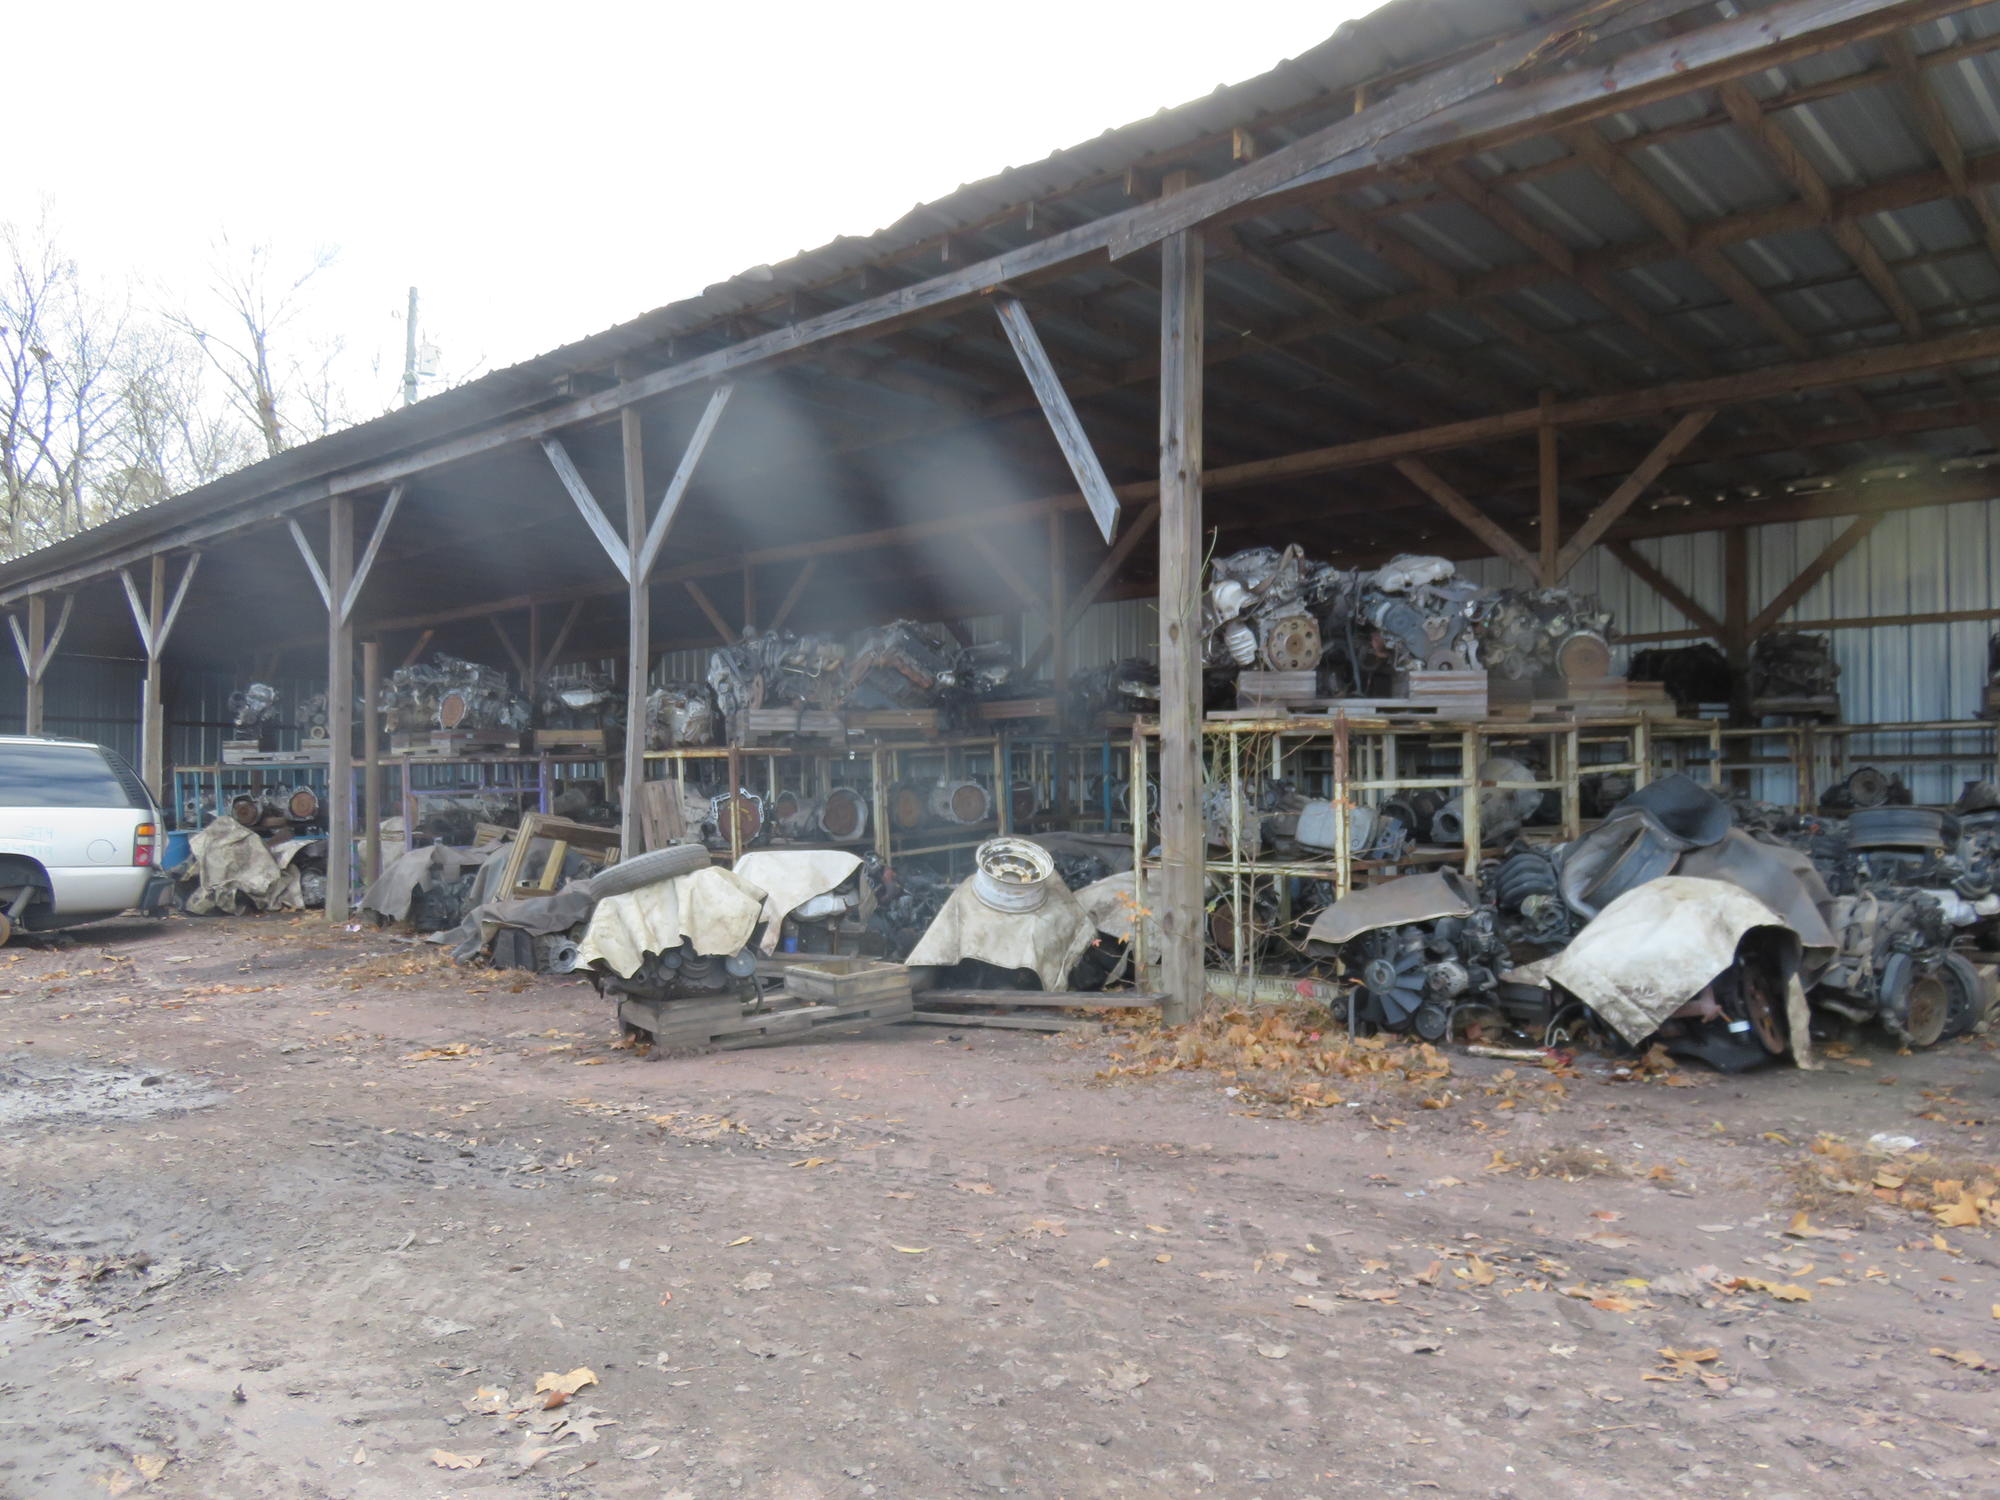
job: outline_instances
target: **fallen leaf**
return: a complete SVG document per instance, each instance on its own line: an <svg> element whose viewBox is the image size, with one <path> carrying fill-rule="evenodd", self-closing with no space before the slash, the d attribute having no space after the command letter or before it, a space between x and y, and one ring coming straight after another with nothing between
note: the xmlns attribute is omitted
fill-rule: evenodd
<svg viewBox="0 0 2000 1500"><path fill-rule="evenodd" d="M1434 1260L1412 1278L1416 1283L1427 1286L1436 1286L1442 1271L1442 1261Z"/></svg>
<svg viewBox="0 0 2000 1500"><path fill-rule="evenodd" d="M1473 1255L1468 1258L1468 1265L1455 1272L1458 1276L1469 1281L1474 1285L1483 1286L1491 1285L1495 1279L1495 1274L1490 1265L1477 1255Z"/></svg>
<svg viewBox="0 0 2000 1500"><path fill-rule="evenodd" d="M1941 1227L1973 1228L1978 1226L1981 1221L1981 1212L1977 1202L1969 1198L1961 1197L1955 1201L1936 1206L1931 1210Z"/></svg>
<svg viewBox="0 0 2000 1500"><path fill-rule="evenodd" d="M1440 1351L1443 1345L1437 1340L1412 1339L1392 1341L1391 1347L1404 1354L1411 1355L1431 1354Z"/></svg>
<svg viewBox="0 0 2000 1500"><path fill-rule="evenodd" d="M830 1164L833 1159L816 1156L812 1156L789 1164L795 1168L814 1168Z"/></svg>
<svg viewBox="0 0 2000 1500"><path fill-rule="evenodd" d="M169 1459L167 1455L155 1453L136 1454L133 1460L135 1466L144 1478L150 1482L159 1479L168 1465Z"/></svg>
<svg viewBox="0 0 2000 1500"><path fill-rule="evenodd" d="M909 1247L898 1245L892 1245L892 1248L903 1254L914 1255L929 1253L930 1247Z"/></svg>
<svg viewBox="0 0 2000 1500"><path fill-rule="evenodd" d="M1975 1352L1968 1350L1950 1350L1934 1347L1928 1353L1969 1369L1985 1372L2000 1371L2000 1366L1990 1362Z"/></svg>
<svg viewBox="0 0 2000 1500"><path fill-rule="evenodd" d="M744 1235L728 1243L724 1248L735 1248L752 1242L754 1236L748 1235Z"/></svg>
<svg viewBox="0 0 2000 1500"><path fill-rule="evenodd" d="M1619 1295L1613 1294L1591 1298L1590 1303L1595 1309L1616 1313L1629 1313L1637 1310L1637 1304L1630 1299Z"/></svg>
<svg viewBox="0 0 2000 1500"><path fill-rule="evenodd" d="M1094 1262L1091 1269L1095 1270L1108 1268L1111 1263L1108 1257L1101 1257L1098 1261ZM2000 1316L2000 1307L1996 1307L1996 1316Z"/></svg>
<svg viewBox="0 0 2000 1500"><path fill-rule="evenodd" d="M1270 1359L1282 1359L1287 1357L1290 1351L1289 1346L1281 1343L1257 1344L1256 1351L1260 1356Z"/></svg>
<svg viewBox="0 0 2000 1500"><path fill-rule="evenodd" d="M598 1378L593 1371L586 1367L578 1367L565 1374L546 1372L539 1378L534 1389L537 1394L554 1391L566 1396L572 1395L585 1386L598 1384Z"/></svg>
<svg viewBox="0 0 2000 1500"><path fill-rule="evenodd" d="M1057 1237L1067 1237L1067 1230L1062 1220L1048 1218L1041 1218L1030 1222L1023 1232L1027 1234L1042 1235Z"/></svg>
<svg viewBox="0 0 2000 1500"><path fill-rule="evenodd" d="M1587 1232L1576 1236L1581 1241L1597 1245L1604 1248L1619 1249L1628 1248L1639 1243L1638 1238L1631 1235L1607 1232Z"/></svg>
<svg viewBox="0 0 2000 1500"><path fill-rule="evenodd" d="M1330 1299L1311 1295L1303 1295L1295 1298L1292 1305L1310 1310L1325 1315L1333 1314L1337 1309L1338 1304Z"/></svg>
<svg viewBox="0 0 2000 1500"><path fill-rule="evenodd" d="M953 1183L955 1187L962 1191L982 1196L992 1196L996 1190L990 1182L980 1181L961 1181Z"/></svg>
<svg viewBox="0 0 2000 1500"><path fill-rule="evenodd" d="M1172 1255L1163 1253L1154 1257L1156 1263L1169 1263L1172 1259Z"/></svg>
<svg viewBox="0 0 2000 1500"><path fill-rule="evenodd" d="M775 1283L771 1273L759 1270L748 1274L737 1284L738 1290L752 1292L769 1289Z"/></svg>
<svg viewBox="0 0 2000 1500"><path fill-rule="evenodd" d="M458 1455L444 1450L433 1450L429 1460L438 1467L449 1470L469 1470L478 1468L483 1462L483 1457Z"/></svg>

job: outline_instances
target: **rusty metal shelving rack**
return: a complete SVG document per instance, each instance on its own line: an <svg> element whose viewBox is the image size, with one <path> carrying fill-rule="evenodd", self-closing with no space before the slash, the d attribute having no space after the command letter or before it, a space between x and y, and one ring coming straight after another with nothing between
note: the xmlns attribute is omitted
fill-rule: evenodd
<svg viewBox="0 0 2000 1500"><path fill-rule="evenodd" d="M2000 778L2000 726L1987 719L1842 724L1812 723L1722 728L1722 740L1745 747L1722 763L1725 773L1787 773L1793 785L1792 805L1802 809L1816 808L1825 789L1846 776L1855 765L1906 766L1958 765L1979 771L1981 777ZM1920 738L1939 741L1934 747L1922 750L1892 747L1856 754L1852 741L1898 735L1913 743ZM1978 749L1945 749L1945 743L1970 739L1981 741ZM1759 741L1774 742L1778 749L1760 753Z"/></svg>
<svg viewBox="0 0 2000 1500"><path fill-rule="evenodd" d="M1580 791L1582 778L1610 773L1628 774L1641 786L1663 771L1684 770L1716 783L1722 758L1719 722L1626 716L1576 720L1436 720L1336 715L1326 718L1209 721L1203 725L1204 761L1212 776L1234 784L1250 771L1303 782L1303 790L1334 803L1334 848L1321 858L1277 860L1243 859L1242 799L1231 797L1228 857L1204 861L1209 882L1225 881L1231 928L1231 972L1255 982L1255 945L1249 942L1248 913L1259 880L1276 883L1283 903L1291 879L1330 881L1338 897L1378 877L1457 863L1471 877L1489 850L1481 842L1477 789L1555 791L1562 813L1556 827L1525 830L1529 839L1568 840L1585 830ZM1408 851L1393 862L1356 858L1350 847L1349 815L1355 806L1378 804L1386 794L1422 790L1466 794L1463 846L1428 846ZM1138 720L1132 732L1133 839L1138 903L1144 908L1146 878L1160 866L1150 852L1151 809L1145 805L1150 741L1158 735L1157 720ZM1550 775L1526 780L1478 782L1476 769L1497 752L1531 741L1543 742ZM1406 774L1403 767L1413 748L1419 756L1442 753L1458 762L1450 774ZM1304 756L1323 750L1326 764L1307 767ZM1145 924L1140 922L1139 964L1146 965Z"/></svg>

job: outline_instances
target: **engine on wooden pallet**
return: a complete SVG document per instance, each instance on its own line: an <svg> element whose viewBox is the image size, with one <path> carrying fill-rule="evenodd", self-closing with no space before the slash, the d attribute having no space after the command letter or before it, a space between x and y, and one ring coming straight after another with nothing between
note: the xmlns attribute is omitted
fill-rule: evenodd
<svg viewBox="0 0 2000 1500"><path fill-rule="evenodd" d="M1752 646L1750 669L1752 699L1823 699L1837 695L1840 667L1834 659L1829 635L1776 630L1759 637Z"/></svg>
<svg viewBox="0 0 2000 1500"><path fill-rule="evenodd" d="M935 706L955 685L954 669L960 652L956 641L941 627L900 620L862 633L849 656L843 700L847 706L859 709L913 709Z"/></svg>
<svg viewBox="0 0 2000 1500"><path fill-rule="evenodd" d="M649 751L712 745L716 741L717 717L714 698L709 687L701 683L670 683L650 690L646 702L646 745Z"/></svg>
<svg viewBox="0 0 2000 1500"><path fill-rule="evenodd" d="M1106 666L1079 669L1071 676L1068 686L1072 723L1088 724L1104 713L1156 714L1159 710L1160 676L1158 663L1141 658L1127 658Z"/></svg>
<svg viewBox="0 0 2000 1500"><path fill-rule="evenodd" d="M611 674L584 670L569 672L559 677L544 677L537 686L535 706L541 726L567 728L602 728L622 723L623 696Z"/></svg>
<svg viewBox="0 0 2000 1500"><path fill-rule="evenodd" d="M512 689L505 675L490 667L440 653L429 661L401 668L391 673L383 689L379 706L391 729L405 733L437 731L519 733L530 721L529 703Z"/></svg>
<svg viewBox="0 0 2000 1500"><path fill-rule="evenodd" d="M275 687L261 682L252 682L231 693L228 703L233 728L240 733L253 732L277 722L280 695Z"/></svg>
<svg viewBox="0 0 2000 1500"><path fill-rule="evenodd" d="M1435 556L1403 555L1370 572L1351 575L1349 584L1323 580L1321 587L1336 608L1345 597L1351 599L1352 617L1375 633L1378 651L1393 671L1469 670L1482 664L1477 629L1483 608L1484 590L1458 575L1452 562Z"/></svg>
<svg viewBox="0 0 2000 1500"><path fill-rule="evenodd" d="M647 953L638 971L627 978L608 973L592 975L600 992L625 995L652 1001L714 997L730 991L747 1000L756 998L757 952L749 946L727 955L702 955L685 942L658 954Z"/></svg>
<svg viewBox="0 0 2000 1500"><path fill-rule="evenodd" d="M1660 682L1683 716L1691 716L1700 704L1727 704L1732 696L1733 678L1727 657L1710 641L1681 647L1655 648L1635 652L1629 660L1628 676L1635 681Z"/></svg>
<svg viewBox="0 0 2000 1500"><path fill-rule="evenodd" d="M1592 599L1567 590L1552 588L1508 588L1487 601L1477 627L1480 660L1492 671L1514 680L1553 677L1572 679L1602 678L1608 674L1611 656L1608 638L1612 616Z"/></svg>
<svg viewBox="0 0 2000 1500"><path fill-rule="evenodd" d="M782 631L746 632L738 641L710 653L707 681L720 714L731 721L745 709L769 707L836 708L843 697L845 652L835 640L821 635L802 636Z"/></svg>
<svg viewBox="0 0 2000 1500"><path fill-rule="evenodd" d="M1296 544L1281 549L1265 547L1248 549L1211 562L1203 604L1204 655L1209 665L1289 671L1315 670L1322 654L1321 626L1308 605L1307 586L1313 570Z"/></svg>

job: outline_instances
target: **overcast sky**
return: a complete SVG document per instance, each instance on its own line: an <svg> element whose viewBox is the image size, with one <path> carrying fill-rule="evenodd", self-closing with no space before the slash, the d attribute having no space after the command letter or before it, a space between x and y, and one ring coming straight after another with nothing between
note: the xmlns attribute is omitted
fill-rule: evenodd
<svg viewBox="0 0 2000 1500"><path fill-rule="evenodd" d="M371 384L388 405L399 373L404 289L421 288L423 333L439 346L445 375L495 368L602 329L757 264L887 224L921 201L1254 74L1315 44L1372 0L1272 0L1239 8L1100 0L1023 0L1003 9L927 4L444 4L235 4L23 6L9 21L10 151L0 182L0 217L31 221L46 200L69 248L97 277L136 277L153 296L194 299L215 237L272 242L280 259L304 266L316 246L338 248L337 263L315 283L314 315L385 369Z"/></svg>

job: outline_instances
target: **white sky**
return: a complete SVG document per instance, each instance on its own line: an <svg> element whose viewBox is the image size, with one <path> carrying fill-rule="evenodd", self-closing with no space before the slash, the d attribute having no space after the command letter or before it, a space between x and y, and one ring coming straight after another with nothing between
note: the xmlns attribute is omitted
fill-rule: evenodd
<svg viewBox="0 0 2000 1500"><path fill-rule="evenodd" d="M913 3L609 4L224 4L21 6L9 20L9 152L0 183L0 219L33 220L45 199L69 249L95 278L132 278L152 296L193 303L216 235L272 243L282 259L303 266L315 246L337 247L338 262L316 282L313 317L385 369L356 396L363 416L395 399L406 287L422 289L424 336L439 345L445 375L495 368L602 329L759 263L888 224L918 202L1259 72L1310 47L1374 0L1271 0L1238 8L1175 1L1021 0L1005 8Z"/></svg>

